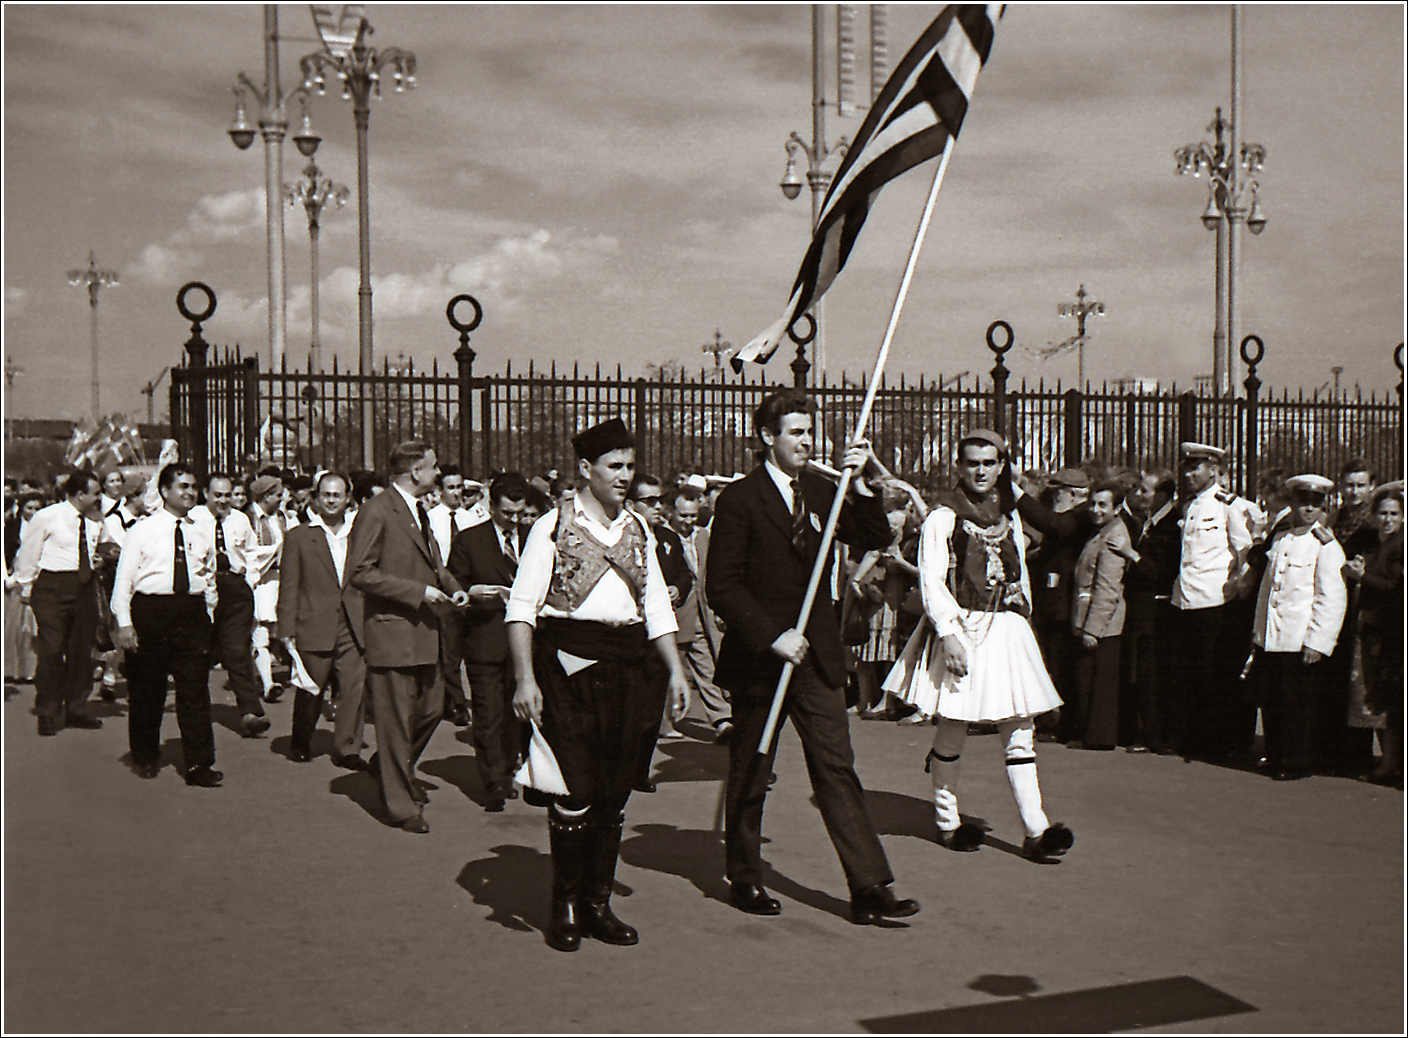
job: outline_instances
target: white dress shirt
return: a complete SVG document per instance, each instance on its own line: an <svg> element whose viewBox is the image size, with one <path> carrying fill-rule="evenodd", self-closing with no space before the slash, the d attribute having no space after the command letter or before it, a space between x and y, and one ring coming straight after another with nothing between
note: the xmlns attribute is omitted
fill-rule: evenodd
<svg viewBox="0 0 1408 1038"><path fill-rule="evenodd" d="M1195 496L1188 504L1181 522L1182 530L1179 572L1173 588L1172 603L1180 609L1198 609L1216 607L1232 601L1237 595L1238 584L1244 573L1247 553L1252 543L1252 521L1244 501L1229 494L1214 483Z"/></svg>
<svg viewBox="0 0 1408 1038"><path fill-rule="evenodd" d="M584 510L582 496L590 491L578 491L572 506L579 524L601 544L611 547L624 535L627 523L638 523L645 530L647 578L643 604L639 603L626 581L614 567L608 568L575 611L566 612L545 604L554 570L556 547L553 537L559 511L549 511L534 524L522 551L505 616L505 622L521 621L535 626L538 615L606 623L615 627L644 621L648 638L652 640L678 631L675 615L655 552L655 541L646 523L625 507L609 525L604 526Z"/></svg>
<svg viewBox="0 0 1408 1038"><path fill-rule="evenodd" d="M90 565L95 569L93 554L103 530L101 522L82 517L68 499L39 510L22 529L12 580L28 592L40 571L75 572L79 569L78 532L81 518L85 519L85 532Z"/></svg>
<svg viewBox="0 0 1408 1038"><path fill-rule="evenodd" d="M174 530L178 521L182 526L190 595L204 595L208 612L212 617L217 601L215 574L215 553L210 527L191 518L179 519L165 507L141 520L128 531L126 543L119 558L111 604L115 620L119 627L131 627L131 599L134 594L173 595Z"/></svg>
<svg viewBox="0 0 1408 1038"><path fill-rule="evenodd" d="M345 516L339 528L335 530L328 525L320 514L310 512L308 527L322 530L326 538L339 584L345 583L344 578L349 539L353 522Z"/></svg>
<svg viewBox="0 0 1408 1038"><path fill-rule="evenodd" d="M256 535L249 517L242 512L233 509L220 524L223 533L230 572L244 577L251 586L257 583L261 574L260 563L268 559L269 555L267 551L261 555ZM194 507L189 514L196 523L203 525L212 545L216 544L216 521L214 515L206 505Z"/></svg>
<svg viewBox="0 0 1408 1038"><path fill-rule="evenodd" d="M463 507L454 509L453 516L449 506L442 503L428 510L428 517L432 533L443 561L448 559L454 534L468 527L472 523L471 510Z"/></svg>
<svg viewBox="0 0 1408 1038"><path fill-rule="evenodd" d="M1347 591L1341 570L1345 563L1344 551L1326 529L1318 524L1301 533L1286 530L1277 534L1272 542L1259 592L1254 630L1254 643L1266 652L1298 652L1307 647L1327 656L1333 652L1346 613Z"/></svg>
<svg viewBox="0 0 1408 1038"><path fill-rule="evenodd" d="M125 544L126 536L126 531L138 522L143 516L131 511L124 501L117 509L107 514L103 522L104 539L109 540L118 545L119 549Z"/></svg>

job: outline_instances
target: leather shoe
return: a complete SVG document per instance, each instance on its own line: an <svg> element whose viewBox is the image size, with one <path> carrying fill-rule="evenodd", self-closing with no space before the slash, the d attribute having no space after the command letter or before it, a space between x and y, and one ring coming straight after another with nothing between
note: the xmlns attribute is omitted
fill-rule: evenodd
<svg viewBox="0 0 1408 1038"><path fill-rule="evenodd" d="M491 799L486 802L484 806L485 813L502 813L505 809L505 800L501 799Z"/></svg>
<svg viewBox="0 0 1408 1038"><path fill-rule="evenodd" d="M38 735L48 737L56 736L58 734L59 726L56 718L45 716L41 716L37 718L37 731Z"/></svg>
<svg viewBox="0 0 1408 1038"><path fill-rule="evenodd" d="M911 899L898 899L887 884L879 884L854 892L851 901L851 920L856 925L871 925L879 923L884 918L903 918L917 914L920 910L919 902Z"/></svg>
<svg viewBox="0 0 1408 1038"><path fill-rule="evenodd" d="M760 884L742 883L730 883L729 897L730 905L748 914L767 916L776 916L781 914L781 903L770 896Z"/></svg>
<svg viewBox="0 0 1408 1038"><path fill-rule="evenodd" d="M301 763L308 763L311 759L311 751L305 748L291 746L288 752L288 759L294 762Z"/></svg>
<svg viewBox="0 0 1408 1038"><path fill-rule="evenodd" d="M463 704L454 703L449 709L446 719L453 725L457 727L467 727L471 721L467 710Z"/></svg>
<svg viewBox="0 0 1408 1038"><path fill-rule="evenodd" d="M262 697L265 702L270 704L277 703L281 700L284 690L282 685L275 683L269 689Z"/></svg>
<svg viewBox="0 0 1408 1038"><path fill-rule="evenodd" d="M101 720L84 711L71 710L66 713L65 727L93 730L99 729L103 726Z"/></svg>
<svg viewBox="0 0 1408 1038"><path fill-rule="evenodd" d="M208 767L203 767L187 772L185 776L185 781L188 786L210 788L220 787L223 779L223 773Z"/></svg>
<svg viewBox="0 0 1408 1038"><path fill-rule="evenodd" d="M609 901L589 897L583 900L581 907L582 924L585 935L608 944L619 946L632 946L640 942L637 930L619 919L610 908Z"/></svg>
<svg viewBox="0 0 1408 1038"><path fill-rule="evenodd" d="M158 775L160 768L160 763L149 763L147 764L135 764L133 769L136 775L143 779L155 779Z"/></svg>
<svg viewBox="0 0 1408 1038"><path fill-rule="evenodd" d="M1025 836L1022 847L1022 854L1030 860L1042 864L1050 864L1069 850L1074 841L1074 834L1063 824L1058 822L1051 825L1038 837Z"/></svg>
<svg viewBox="0 0 1408 1038"><path fill-rule="evenodd" d="M980 827L972 823L964 822L951 832L940 829L938 833L938 842L949 849L958 852L970 852L978 850L984 842L984 833Z"/></svg>
<svg viewBox="0 0 1408 1038"><path fill-rule="evenodd" d="M633 790L644 793L655 793L658 787L656 783L647 779L636 782L633 786Z"/></svg>
<svg viewBox="0 0 1408 1038"><path fill-rule="evenodd" d="M249 739L255 738L269 730L271 723L268 716L252 714L242 715L240 726L240 733L242 737Z"/></svg>
<svg viewBox="0 0 1408 1038"><path fill-rule="evenodd" d="M358 754L333 756L330 762L337 767L353 771L364 771L369 769L368 763Z"/></svg>
<svg viewBox="0 0 1408 1038"><path fill-rule="evenodd" d="M424 834L429 832L430 828L422 815L415 815L403 821L398 825L401 829L407 832L419 834Z"/></svg>

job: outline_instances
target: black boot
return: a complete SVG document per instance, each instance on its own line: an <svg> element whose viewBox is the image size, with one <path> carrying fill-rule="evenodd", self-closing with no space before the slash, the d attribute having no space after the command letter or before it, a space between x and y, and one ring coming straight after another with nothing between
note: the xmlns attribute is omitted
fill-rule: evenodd
<svg viewBox="0 0 1408 1038"><path fill-rule="evenodd" d="M609 905L622 835L622 819L618 817L614 824L598 825L591 830L590 861L585 895L582 908L583 929L586 934L605 943L624 946L637 944L639 940L638 931L616 918Z"/></svg>
<svg viewBox="0 0 1408 1038"><path fill-rule="evenodd" d="M582 895L585 875L589 865L590 835L585 818L567 820L559 818L549 810L549 837L553 870L550 918L545 936L548 946L560 951L571 952L578 950L584 932Z"/></svg>

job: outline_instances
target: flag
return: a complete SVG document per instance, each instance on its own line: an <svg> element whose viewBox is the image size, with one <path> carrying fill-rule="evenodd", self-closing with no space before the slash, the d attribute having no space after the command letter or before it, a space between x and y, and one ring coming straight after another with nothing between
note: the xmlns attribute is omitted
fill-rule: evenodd
<svg viewBox="0 0 1408 1038"><path fill-rule="evenodd" d="M979 73L990 52L997 20L1001 19L1005 4L947 5L900 62L879 93L833 179L783 317L750 342L730 361L737 374L745 361L766 363L794 321L818 301L845 265L873 201L885 184L917 165L943 154L960 129Z"/></svg>

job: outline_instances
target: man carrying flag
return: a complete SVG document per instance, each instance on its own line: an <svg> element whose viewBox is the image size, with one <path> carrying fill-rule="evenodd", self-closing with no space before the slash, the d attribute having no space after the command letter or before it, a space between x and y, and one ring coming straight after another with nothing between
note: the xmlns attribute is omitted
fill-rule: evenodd
<svg viewBox="0 0 1408 1038"><path fill-rule="evenodd" d="M990 53L996 23L1006 5L947 5L902 60L878 95L832 182L783 317L750 342L730 361L737 374L746 360L765 364L795 320L815 305L845 265L875 197L886 183L931 158L947 154L951 140L959 133L978 74Z"/></svg>

